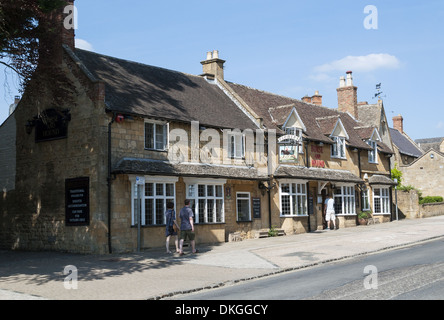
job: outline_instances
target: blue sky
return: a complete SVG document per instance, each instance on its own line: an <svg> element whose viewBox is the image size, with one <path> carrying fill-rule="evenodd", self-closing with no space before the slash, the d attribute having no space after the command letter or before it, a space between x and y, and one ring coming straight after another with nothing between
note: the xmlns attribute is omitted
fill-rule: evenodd
<svg viewBox="0 0 444 320"><path fill-rule="evenodd" d="M382 83L382 94L389 125L392 126L392 117L401 113L404 119L404 130L412 139L444 137L444 2L440 0L414 1L336 0L301 1L229 0L212 1L196 0L181 1L171 0L156 1L136 0L75 0L78 11L77 45L99 53L197 75L203 71L200 62L205 59L207 51L219 50L220 58L225 60L225 80L299 99L318 90L323 97L323 105L332 108L338 107L336 89L339 85L339 79L348 69L353 71L354 85L358 87L358 100L375 104L376 83ZM4 69L0 69L0 124L7 116L9 106L17 93L14 82L9 82L9 90L5 90ZM377 29L365 28L365 19L375 28L375 12L363 11L369 4L377 8ZM8 80L15 78L9 74Z"/></svg>

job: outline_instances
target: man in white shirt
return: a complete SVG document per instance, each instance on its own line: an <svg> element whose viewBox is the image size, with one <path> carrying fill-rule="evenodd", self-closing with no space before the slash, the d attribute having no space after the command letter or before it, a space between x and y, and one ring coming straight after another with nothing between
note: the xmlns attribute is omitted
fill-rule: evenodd
<svg viewBox="0 0 444 320"><path fill-rule="evenodd" d="M325 201L325 218L327 222L327 226L326 230L330 230L330 223L332 220L334 226L333 230L336 230L336 224L335 219L336 219L335 215L334 204L334 200L331 195L328 195L326 200Z"/></svg>

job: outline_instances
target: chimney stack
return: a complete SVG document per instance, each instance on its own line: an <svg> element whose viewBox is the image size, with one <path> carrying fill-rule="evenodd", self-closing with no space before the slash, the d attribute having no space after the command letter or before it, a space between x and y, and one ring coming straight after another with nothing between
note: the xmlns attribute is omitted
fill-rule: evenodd
<svg viewBox="0 0 444 320"><path fill-rule="evenodd" d="M306 103L309 103L317 105L322 105L322 97L319 93L319 91L316 91L314 95L311 97L310 97L307 95L301 98L302 101Z"/></svg>
<svg viewBox="0 0 444 320"><path fill-rule="evenodd" d="M347 112L356 119L358 119L358 113L357 104L358 106L357 97L357 88L353 84L352 71L347 71L347 76L346 78L342 76L340 79L340 85L337 90L338 98L338 111L343 112Z"/></svg>
<svg viewBox="0 0 444 320"><path fill-rule="evenodd" d="M211 52L207 52L207 56L206 60L202 61L201 63L203 66L203 73L201 76L207 77L211 79L213 79L218 78L223 80L224 78L224 65L225 61L221 59L219 59L219 51L215 50Z"/></svg>
<svg viewBox="0 0 444 320"><path fill-rule="evenodd" d="M403 117L400 115L393 117L393 125L394 129L398 130L399 132L403 134Z"/></svg>
<svg viewBox="0 0 444 320"><path fill-rule="evenodd" d="M321 106L322 104L322 97L319 93L319 91L317 91L316 90L315 95L313 95L311 99L313 104Z"/></svg>

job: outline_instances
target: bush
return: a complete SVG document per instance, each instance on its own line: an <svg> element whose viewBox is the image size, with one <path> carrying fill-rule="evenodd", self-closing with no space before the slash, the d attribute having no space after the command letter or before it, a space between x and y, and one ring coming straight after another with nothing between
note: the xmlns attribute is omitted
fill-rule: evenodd
<svg viewBox="0 0 444 320"><path fill-rule="evenodd" d="M367 219L371 217L371 212L367 211L362 211L358 214L358 218L361 219Z"/></svg>
<svg viewBox="0 0 444 320"><path fill-rule="evenodd" d="M431 203L435 203L444 202L444 201L443 197L439 196L426 196L428 197L421 198L419 202L420 204Z"/></svg>

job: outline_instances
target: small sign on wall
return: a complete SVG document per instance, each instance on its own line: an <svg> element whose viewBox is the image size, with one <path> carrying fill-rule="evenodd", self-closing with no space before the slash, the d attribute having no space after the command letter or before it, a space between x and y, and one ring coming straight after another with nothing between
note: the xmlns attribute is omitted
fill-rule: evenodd
<svg viewBox="0 0 444 320"><path fill-rule="evenodd" d="M252 200L253 218L256 219L260 219L261 217L261 202L260 198L253 197Z"/></svg>
<svg viewBox="0 0 444 320"><path fill-rule="evenodd" d="M83 177L85 178L65 179L65 218L66 226L88 226L90 222L89 186L89 177Z"/></svg>

